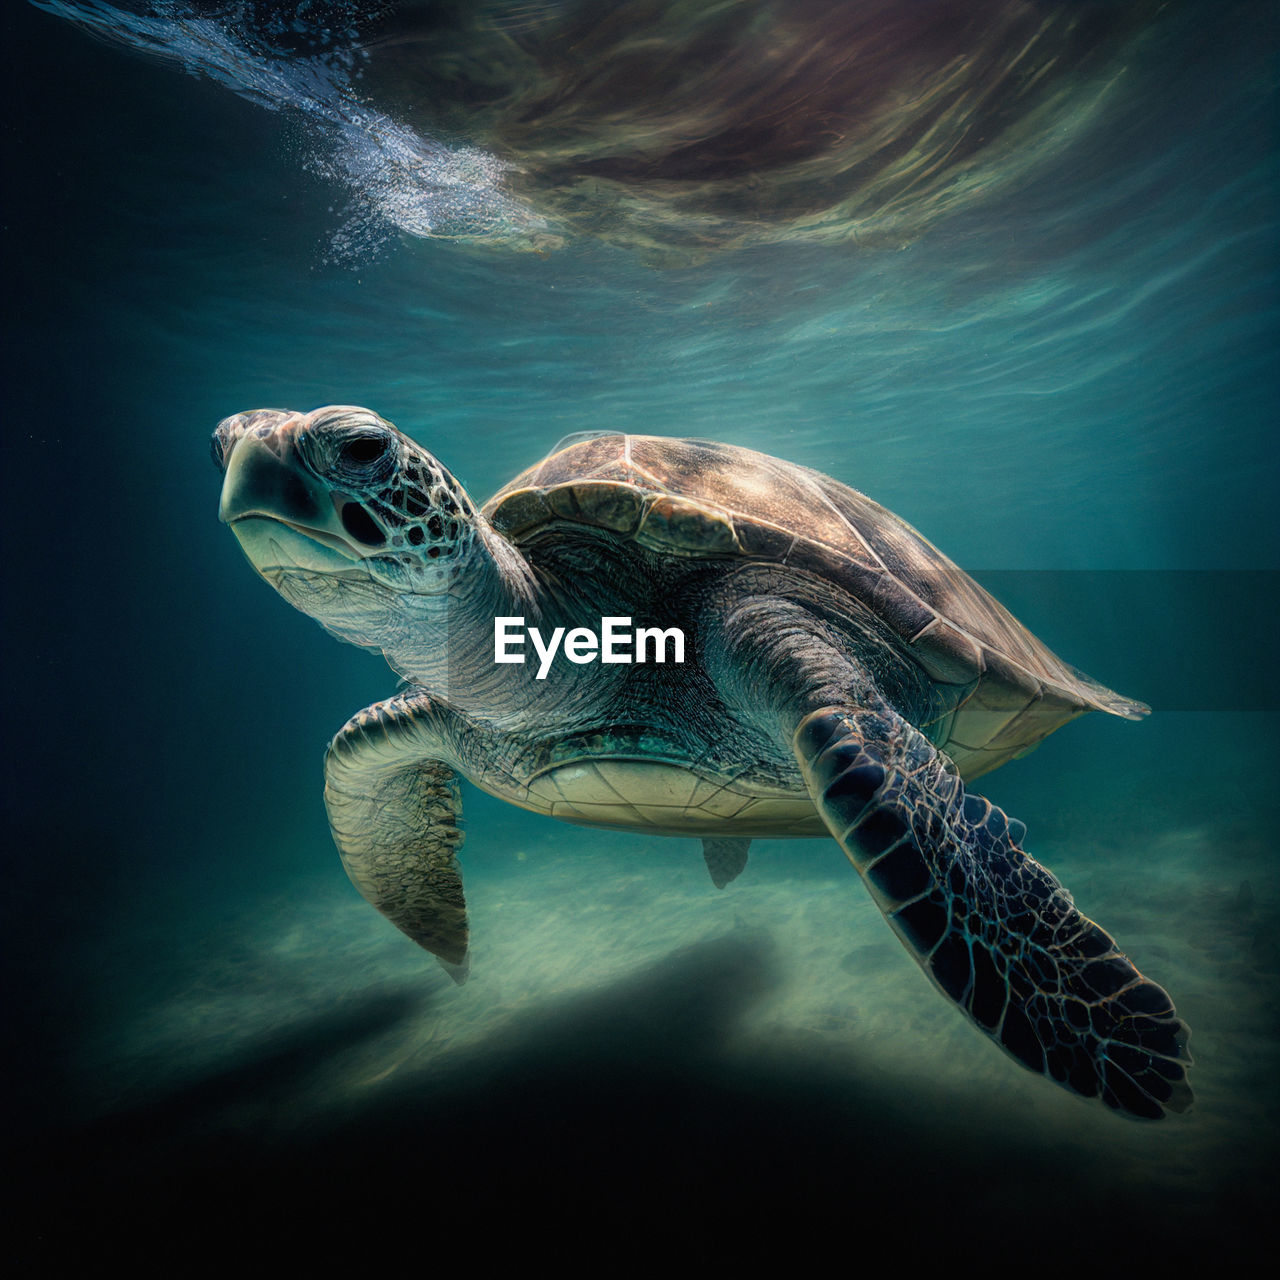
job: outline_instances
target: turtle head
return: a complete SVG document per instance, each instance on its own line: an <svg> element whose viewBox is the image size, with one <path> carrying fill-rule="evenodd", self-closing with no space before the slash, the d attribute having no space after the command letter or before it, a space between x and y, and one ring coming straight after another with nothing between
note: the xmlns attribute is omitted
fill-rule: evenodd
<svg viewBox="0 0 1280 1280"><path fill-rule="evenodd" d="M333 405L306 414L268 409L239 413L220 422L211 442L214 460L224 474L220 511L254 568L290 602L344 638L371 647L385 648L389 609L424 608L452 591L479 538L479 516L464 490L433 456L369 409Z"/></svg>

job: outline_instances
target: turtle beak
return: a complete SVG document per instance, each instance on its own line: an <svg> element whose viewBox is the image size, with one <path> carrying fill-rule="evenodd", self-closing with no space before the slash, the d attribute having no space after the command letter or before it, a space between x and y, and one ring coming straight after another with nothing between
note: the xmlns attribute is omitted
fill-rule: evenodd
<svg viewBox="0 0 1280 1280"><path fill-rule="evenodd" d="M321 530L334 518L333 503L301 462L291 430L278 429L269 435L243 434L230 440L225 459L225 472L219 510L219 519L229 524L254 515Z"/></svg>
<svg viewBox="0 0 1280 1280"><path fill-rule="evenodd" d="M363 546L357 544L344 525L343 509L356 504L333 492L305 465L297 446L298 430L306 423L302 415L273 411L259 411L224 420L214 435L214 451L225 469L218 517L229 524L249 559L261 571L283 567L330 570L359 561L384 538L365 513ZM353 523L350 512L346 524Z"/></svg>

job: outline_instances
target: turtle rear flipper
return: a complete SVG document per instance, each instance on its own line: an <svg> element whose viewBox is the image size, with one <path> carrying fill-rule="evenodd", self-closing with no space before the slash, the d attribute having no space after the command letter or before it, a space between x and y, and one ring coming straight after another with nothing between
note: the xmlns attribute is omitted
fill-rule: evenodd
<svg viewBox="0 0 1280 1280"><path fill-rule="evenodd" d="M325 801L333 836L349 878L362 896L419 945L435 955L458 984L467 977L468 921L456 853L464 838L457 825L461 807L455 772L434 756L442 746L433 730L432 704L423 695L396 696L359 712L333 740L326 756Z"/></svg>
<svg viewBox="0 0 1280 1280"><path fill-rule="evenodd" d="M802 719L795 733L795 749L815 804L890 923L932 980L989 1036L1025 1066L1086 1097L1097 1096L1114 1110L1150 1120L1188 1107L1192 1096L1186 1078L1188 1033L1166 992L1141 974L1104 930L1081 914L1055 876L1019 849L1005 813L965 787L922 736L883 703L871 710L848 706L822 707Z"/></svg>
<svg viewBox="0 0 1280 1280"><path fill-rule="evenodd" d="M702 842L705 861L714 886L723 889L744 870L747 862L750 839L735 837L704 838Z"/></svg>

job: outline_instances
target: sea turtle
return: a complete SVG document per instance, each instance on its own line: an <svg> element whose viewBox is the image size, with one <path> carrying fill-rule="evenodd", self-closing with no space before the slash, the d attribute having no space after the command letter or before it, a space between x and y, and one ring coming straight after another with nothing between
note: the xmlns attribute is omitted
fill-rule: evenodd
<svg viewBox="0 0 1280 1280"><path fill-rule="evenodd" d="M830 836L842 847L900 939L939 989L1021 1064L1119 1111L1153 1119L1189 1105L1187 1032L1165 990L1140 974L1105 931L1082 915L1057 879L1022 850L1026 829L967 785L1093 707L1133 720L1148 712L1062 663L989 595L903 521L856 491L799 465L713 441L592 432L570 436L478 509L447 468L371 410L337 405L306 413L261 409L225 418L214 434L214 458L224 471L220 511L256 570L290 602L342 639L381 652L406 682L401 692L358 713L337 735L327 751L325 797L333 834L351 881L369 901L462 980L469 936L460 873L457 774L514 805L579 824L701 838L717 886L739 874L752 837ZM590 643L568 644L555 662L499 660L498 637L517 620L570 643L612 618L687 639L683 662L613 647L614 662L590 661Z"/></svg>

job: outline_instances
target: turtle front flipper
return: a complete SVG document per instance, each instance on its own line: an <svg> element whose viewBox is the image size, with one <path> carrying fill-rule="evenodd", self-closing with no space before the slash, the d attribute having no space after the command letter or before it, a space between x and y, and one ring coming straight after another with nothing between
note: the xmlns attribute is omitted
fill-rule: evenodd
<svg viewBox="0 0 1280 1280"><path fill-rule="evenodd" d="M456 774L436 756L444 752L434 705L424 695L395 697L360 711L336 736L327 751L325 801L332 832L347 874L360 894L409 937L436 956L459 984L467 977L468 926L462 882L456 855L464 837L457 824L461 809Z"/></svg>
<svg viewBox="0 0 1280 1280"><path fill-rule="evenodd" d="M813 804L904 944L936 985L989 1036L1021 1063L1071 1090L1133 1116L1153 1119L1189 1106L1187 1031L1166 992L1141 974L1105 931L1081 914L1057 879L1018 847L1026 829L966 787L946 758L888 702L870 669L893 671L891 649L868 640L866 667L832 626L798 603L753 595L718 610L701 640L728 706L792 748ZM905 685L898 695L909 701L913 691Z"/></svg>
<svg viewBox="0 0 1280 1280"><path fill-rule="evenodd" d="M1019 826L953 775L925 737L882 704L872 709L832 705L806 714L795 731L794 744L813 801L894 929L938 987L1017 1060L1072 1090L1132 1116L1154 1119L1189 1106L1187 1031L1165 990L1143 976L1104 930L1081 914L1056 878L1017 846Z"/></svg>

